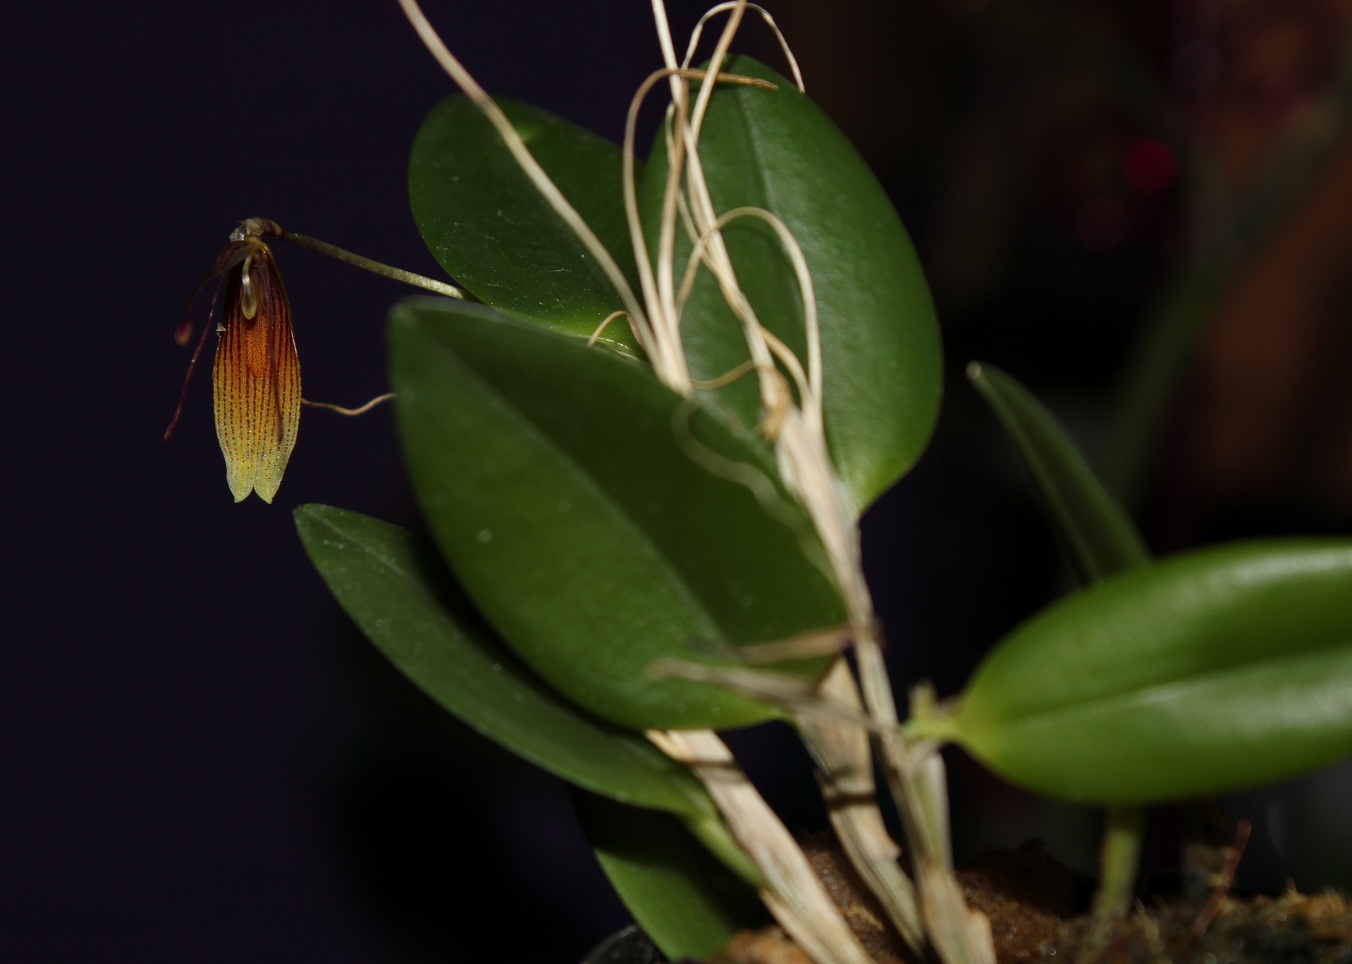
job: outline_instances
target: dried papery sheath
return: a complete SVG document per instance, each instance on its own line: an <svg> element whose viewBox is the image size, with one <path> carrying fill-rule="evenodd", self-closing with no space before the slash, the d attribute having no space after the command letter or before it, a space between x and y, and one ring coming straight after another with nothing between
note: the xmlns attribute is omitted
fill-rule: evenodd
<svg viewBox="0 0 1352 964"><path fill-rule="evenodd" d="M300 367L294 340L288 297L268 246L256 237L247 236L243 228L232 235L232 241L217 263L227 266L222 284L224 295L218 345L213 368L214 409L217 434L227 466L227 480L236 502L253 492L270 504L279 486L297 437L301 403Z"/></svg>

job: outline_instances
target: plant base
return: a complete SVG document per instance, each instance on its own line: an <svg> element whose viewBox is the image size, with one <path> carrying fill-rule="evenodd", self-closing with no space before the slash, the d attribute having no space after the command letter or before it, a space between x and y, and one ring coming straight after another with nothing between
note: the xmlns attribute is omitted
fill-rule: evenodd
<svg viewBox="0 0 1352 964"><path fill-rule="evenodd" d="M1352 904L1341 894L1305 895L1292 891L1279 896L1229 897L1208 921L1206 907L1190 901L1150 899L1116 924L1101 947L1092 955L1085 950L1092 882L1045 852L1040 841L1030 841L1015 849L984 851L959 876L967 903L989 917L1000 964L1034 961L1087 962L1110 964L1203 961L1231 964L1268 964L1299 961L1303 964L1352 964ZM879 963L908 964L914 960L884 924L882 913L830 839L813 839L803 843L811 861L852 928ZM808 958L777 930L740 934L726 950L709 959L709 964L808 964Z"/></svg>

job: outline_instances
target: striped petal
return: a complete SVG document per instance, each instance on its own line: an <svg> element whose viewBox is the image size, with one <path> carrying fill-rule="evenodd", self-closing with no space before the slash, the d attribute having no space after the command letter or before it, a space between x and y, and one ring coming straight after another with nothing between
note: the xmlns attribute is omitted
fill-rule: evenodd
<svg viewBox="0 0 1352 964"><path fill-rule="evenodd" d="M271 503L280 484L297 437L301 402L300 369L293 335L289 301L269 247L255 237L235 242L247 254L228 272L224 287L223 320L213 368L216 431L227 466L227 481L237 503L255 491L264 502Z"/></svg>

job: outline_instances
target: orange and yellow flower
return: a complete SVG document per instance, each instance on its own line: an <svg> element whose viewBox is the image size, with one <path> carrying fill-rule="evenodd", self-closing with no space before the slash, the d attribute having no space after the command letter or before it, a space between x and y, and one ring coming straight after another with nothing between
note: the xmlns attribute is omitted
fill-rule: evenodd
<svg viewBox="0 0 1352 964"><path fill-rule="evenodd" d="M254 491L265 503L273 501L297 438L301 403L300 369L292 328L290 305L270 249L258 235L281 232L271 221L250 218L237 228L198 291L214 280L219 281L211 312L223 291L222 316L217 328L219 338L213 368L213 387L216 430L226 463L228 484L237 503ZM186 341L192 330L187 322L179 332L180 341ZM189 367L189 378L203 345L200 340ZM177 411L164 437L168 438L179 418Z"/></svg>
<svg viewBox="0 0 1352 964"><path fill-rule="evenodd" d="M214 406L217 435L226 462L228 483L237 503L255 491L262 500L270 504L280 484L297 437L301 404L300 368L293 334L289 301L269 247L256 237L237 241L244 258L226 275L222 323L213 369Z"/></svg>

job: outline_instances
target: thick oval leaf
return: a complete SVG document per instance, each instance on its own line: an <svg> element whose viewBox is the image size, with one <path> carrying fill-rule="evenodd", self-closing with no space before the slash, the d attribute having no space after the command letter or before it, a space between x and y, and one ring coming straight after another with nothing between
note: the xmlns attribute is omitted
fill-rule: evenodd
<svg viewBox="0 0 1352 964"><path fill-rule="evenodd" d="M700 156L716 211L745 206L765 208L786 223L801 247L813 279L821 330L827 436L836 469L861 510L913 465L927 444L937 418L942 388L941 349L933 303L911 241L882 187L839 129L789 81L749 58L733 57L725 70L777 83L777 91L724 85L712 98L700 141ZM739 219L723 231L741 285L762 323L805 360L806 339L798 279L774 232L760 220ZM707 380L731 371L749 358L743 335L710 272L703 271L683 315L682 335L694 377ZM665 143L660 134L642 184L643 222L651 245L658 227L667 168ZM755 378L744 377L716 391L721 402L747 426L757 425L761 411ZM691 246L681 228L676 274L679 278Z"/></svg>
<svg viewBox="0 0 1352 964"><path fill-rule="evenodd" d="M426 118L413 145L409 176L411 205L419 230L440 264L477 298L510 316L533 321L575 335L589 337L607 315L623 306L613 286L581 243L537 191L508 151L496 130L465 96L445 98ZM546 172L595 233L634 286L633 251L623 210L620 151L616 146L543 110L508 100L497 101ZM600 338L632 352L635 345L627 324L611 324Z"/></svg>
<svg viewBox="0 0 1352 964"><path fill-rule="evenodd" d="M969 380L989 403L1016 446L1046 514L1081 584L1092 584L1122 570L1145 564L1151 557L1132 520L1104 487L1049 412L1021 384L999 369L988 364L972 363L967 370Z"/></svg>
<svg viewBox="0 0 1352 964"><path fill-rule="evenodd" d="M337 508L309 504L295 510L296 525L308 555L342 607L382 653L420 688L458 718L525 759L577 785L623 802L679 813L691 818L707 818L717 812L706 791L685 767L668 758L640 735L599 721L562 699L497 641L455 586L433 547L399 527Z"/></svg>
<svg viewBox="0 0 1352 964"><path fill-rule="evenodd" d="M763 927L767 916L755 892L699 846L672 815L623 806L601 797L578 791L570 795L578 820L606 875L642 929L671 960L703 959L725 947L738 930Z"/></svg>
<svg viewBox="0 0 1352 964"><path fill-rule="evenodd" d="M1010 634L978 668L951 718L936 721L936 734L956 739L990 767L1014 781L1053 796L1108 803L1142 803L1202 795L1278 780L1352 755L1352 542L1292 541L1235 544L1191 553L1127 572L1061 601Z"/></svg>
<svg viewBox="0 0 1352 964"><path fill-rule="evenodd" d="M650 676L651 665L663 656L734 665L736 644L784 638L843 622L843 611L807 516L779 490L764 450L658 383L646 367L620 356L589 350L574 340L508 321L476 306L425 301L398 306L391 323L393 382L404 450L423 509L443 552L479 608L520 656L570 699L607 719L637 728L729 727L765 719L776 711L716 687ZM814 660L798 668L815 674L825 664ZM725 476L736 467L740 481Z"/></svg>

